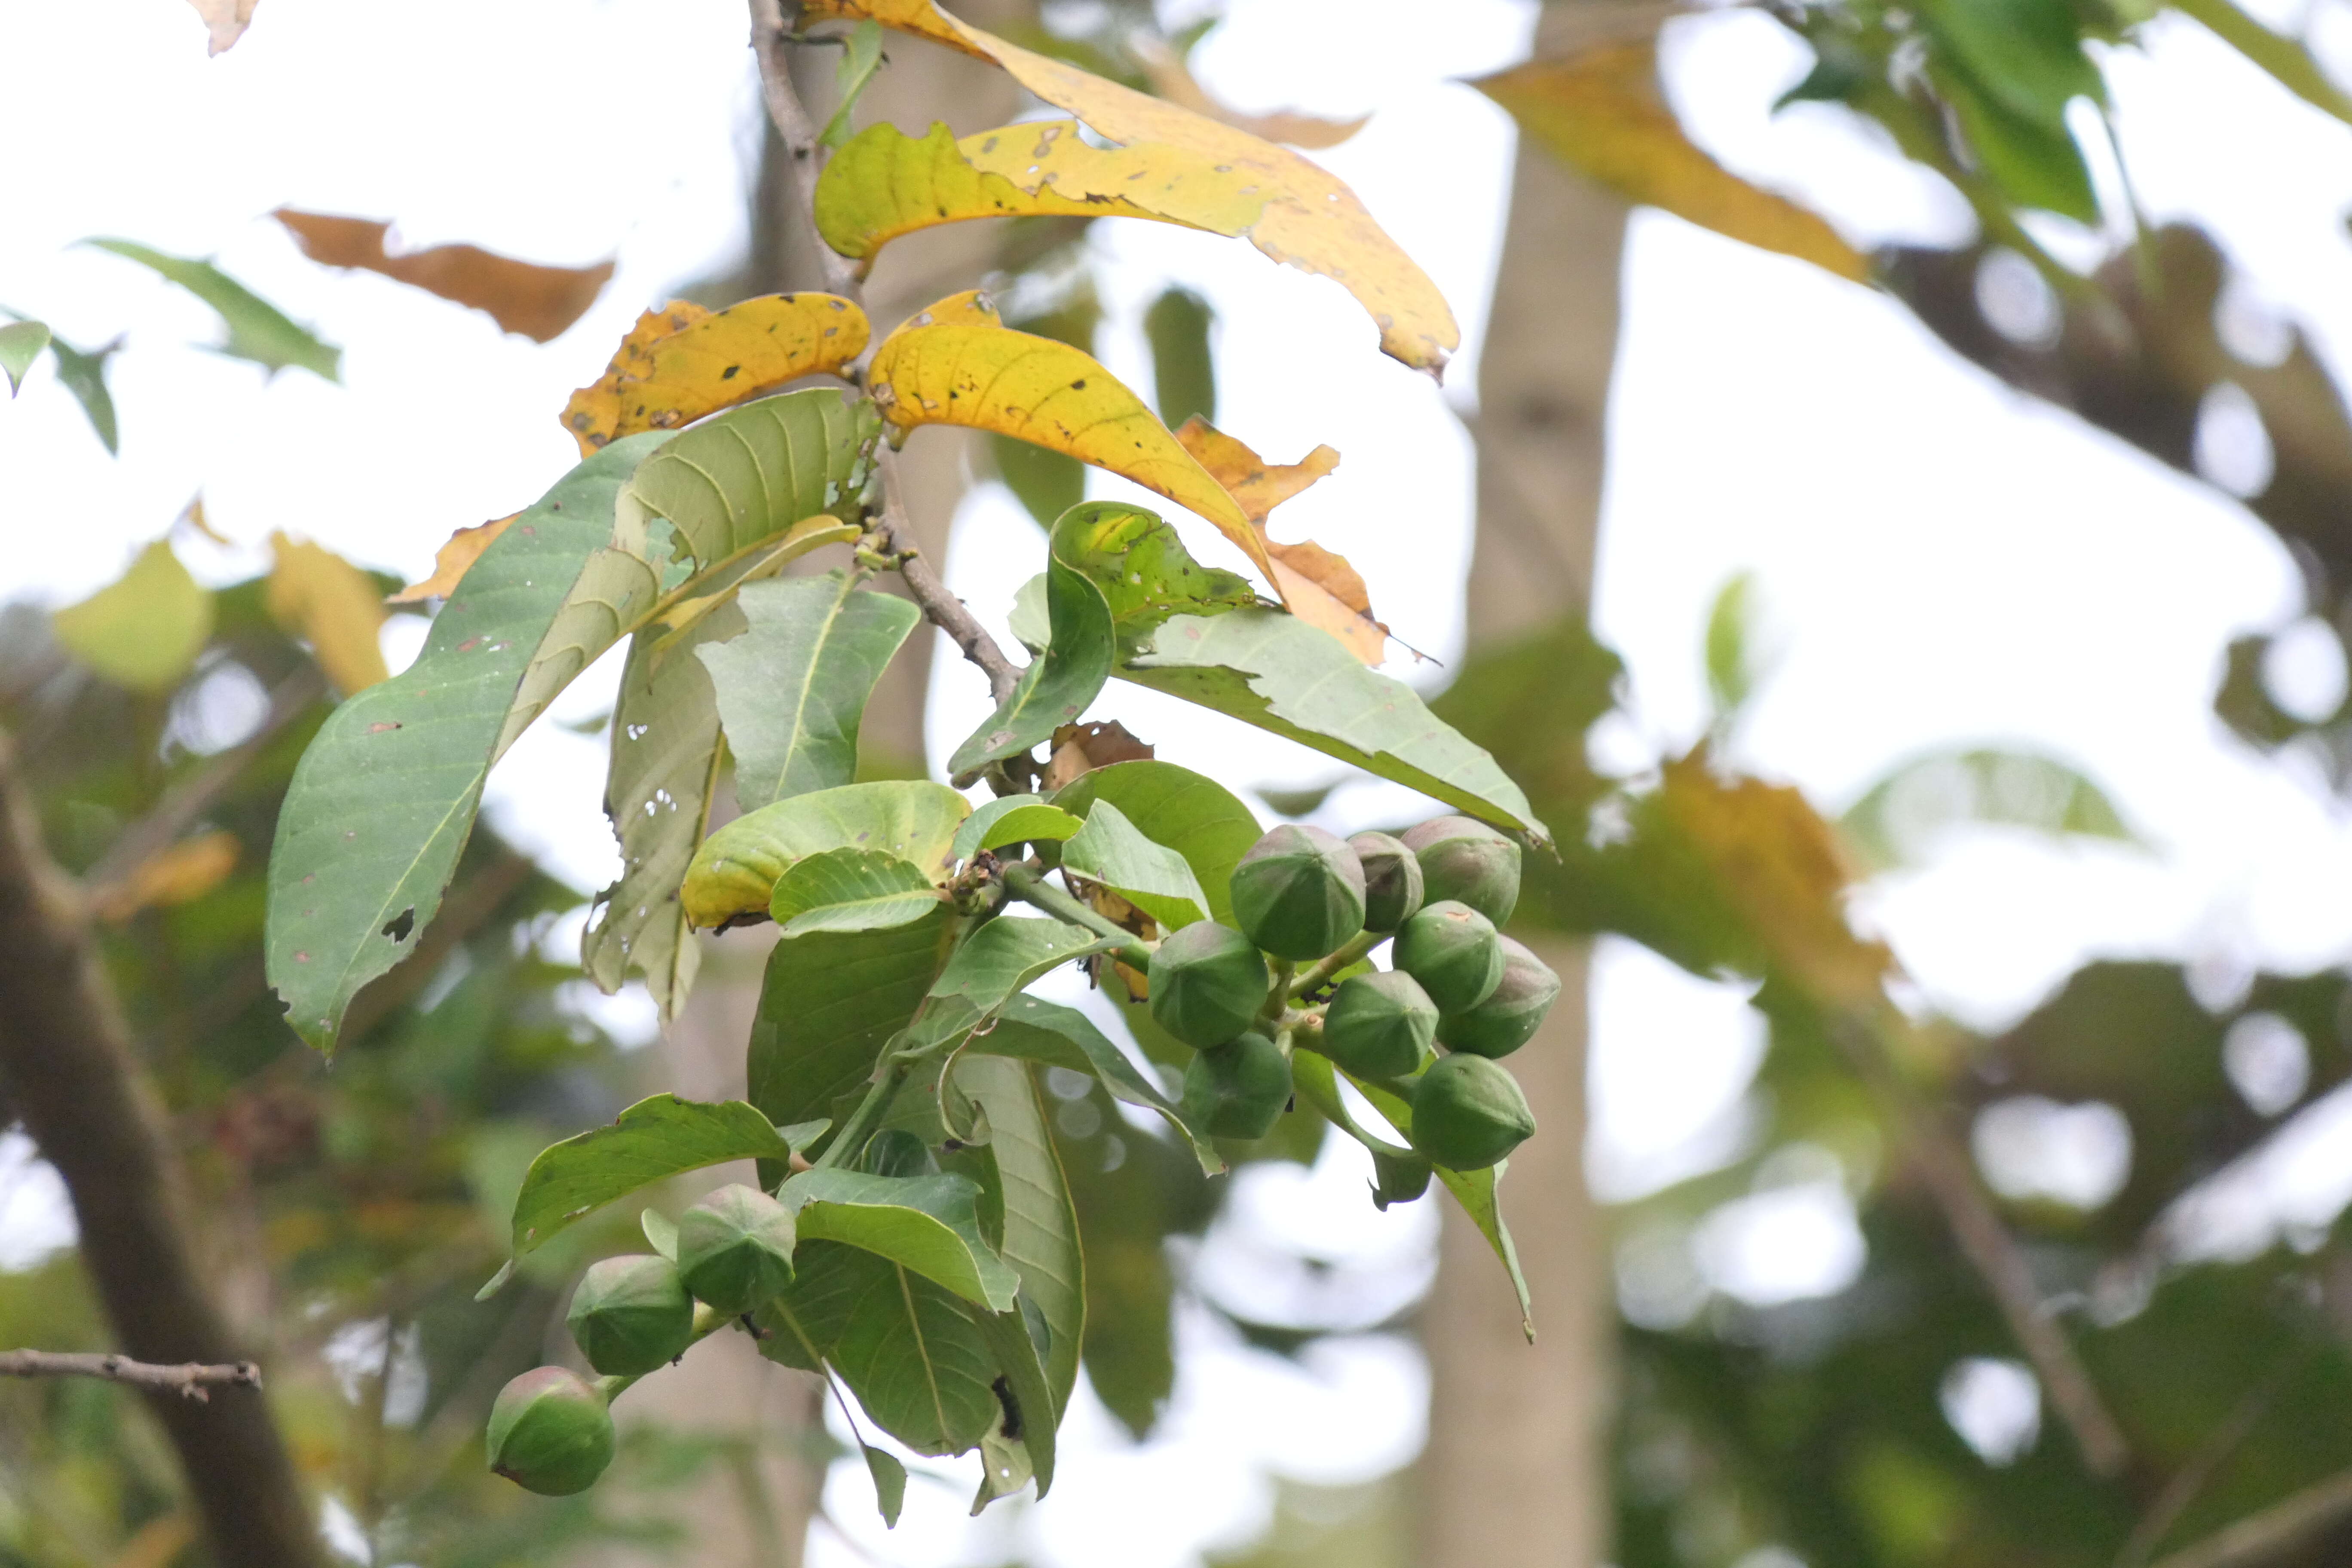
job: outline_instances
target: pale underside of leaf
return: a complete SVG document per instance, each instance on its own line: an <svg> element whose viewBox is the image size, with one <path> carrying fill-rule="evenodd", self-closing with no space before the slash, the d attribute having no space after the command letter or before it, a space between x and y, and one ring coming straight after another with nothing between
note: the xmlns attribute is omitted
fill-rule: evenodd
<svg viewBox="0 0 2352 1568"><path fill-rule="evenodd" d="M1221 1174L1227 1167L1210 1140L1189 1125L1181 1106L1165 1093L1146 1070L1136 1066L1084 1014L1024 994L1010 998L998 1014L994 1026L969 1042L966 1055L1002 1055L1093 1076L1118 1100L1160 1115L1181 1140L1191 1145L1204 1174Z"/></svg>
<svg viewBox="0 0 2352 1568"><path fill-rule="evenodd" d="M1012 1308L1021 1278L983 1239L978 1220L979 1188L962 1175L882 1176L837 1167L814 1169L794 1175L783 1184L777 1195L795 1212L798 1235L813 1240L833 1240L878 1253L990 1310L1000 1311Z"/></svg>
<svg viewBox="0 0 2352 1568"><path fill-rule="evenodd" d="M957 829L971 808L963 795L932 781L868 781L790 797L730 821L703 842L688 870L682 895L688 917L697 928L719 927L743 917L766 918L777 881L793 863L804 856L836 848L880 850L919 866L937 886L944 886L953 872L951 847Z"/></svg>
<svg viewBox="0 0 2352 1568"><path fill-rule="evenodd" d="M779 879L772 897L771 914L788 941L823 931L858 931L887 929L918 921L944 901L944 896L921 868L886 852L846 848L818 852L795 861Z"/></svg>
<svg viewBox="0 0 2352 1568"><path fill-rule="evenodd" d="M882 246L904 234L941 224L987 217L1037 216L1125 216L1169 222L1234 237L1259 220L1265 203L1247 175L1214 165L1197 153L1153 145L1100 150L1084 142L1074 121L1026 122L957 140L941 121L919 141L885 123L871 126L843 149L821 175L814 207L819 233L836 252L868 263Z"/></svg>
<svg viewBox="0 0 2352 1568"><path fill-rule="evenodd" d="M790 1152L782 1133L746 1101L697 1102L661 1093L625 1109L611 1126L597 1128L549 1146L533 1160L515 1203L511 1238L513 1257L527 1255L599 1206L674 1175L739 1159L782 1158Z"/></svg>
<svg viewBox="0 0 2352 1568"><path fill-rule="evenodd" d="M809 0L802 8L803 23L830 18L872 19L995 63L1042 99L1074 115L1108 140L1121 144L1158 143L1246 174L1262 185L1267 205L1248 237L1269 258L1333 278L1351 292L1381 329L1382 350L1409 365L1438 375L1459 342L1458 328L1436 287L1382 231L1349 186L1297 153L1231 126L1013 45L949 16L929 0Z"/></svg>
<svg viewBox="0 0 2352 1568"><path fill-rule="evenodd" d="M1180 854L1150 839L1110 801L1097 800L1087 814L1085 828L1064 845L1062 861L1064 870L1108 888L1146 912L1165 930L1174 930L1205 918L1209 900L1189 864Z"/></svg>
<svg viewBox="0 0 2352 1568"><path fill-rule="evenodd" d="M1864 283L1870 277L1870 262L1816 213L1733 174L1691 141L1656 91L1654 42L1604 45L1564 59L1536 61L1473 83L1514 116L1529 136L1561 161L1633 202L1654 205L1734 239L1811 263L1840 278Z"/></svg>
<svg viewBox="0 0 2352 1568"><path fill-rule="evenodd" d="M803 293L759 297L693 320L667 334L641 336L646 321L629 335L603 378L574 394L562 416L584 453L619 437L649 429L675 429L806 376L834 372L864 352L870 332L866 315L854 302L832 295Z"/></svg>

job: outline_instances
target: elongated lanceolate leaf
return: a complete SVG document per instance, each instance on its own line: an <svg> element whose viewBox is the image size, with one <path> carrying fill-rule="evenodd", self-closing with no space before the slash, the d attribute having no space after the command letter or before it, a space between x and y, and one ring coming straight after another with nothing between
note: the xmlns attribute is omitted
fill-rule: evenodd
<svg viewBox="0 0 2352 1568"><path fill-rule="evenodd" d="M821 174L814 204L819 234L839 254L867 261L888 240L923 227L979 218L1045 215L1143 217L1236 237L1259 220L1265 195L1250 189L1252 177L1189 151L1163 146L1099 149L1084 142L1074 121L1026 122L959 139L940 121L919 140L885 122L869 127L846 144Z"/></svg>
<svg viewBox="0 0 2352 1568"><path fill-rule="evenodd" d="M883 1176L843 1169L824 1168L803 1172L784 1182L777 1195L795 1212L798 1236L812 1240L831 1240L877 1254L996 1312L1012 1309L1021 1279L983 1239L978 1223L979 1187L961 1175Z"/></svg>
<svg viewBox="0 0 2352 1568"><path fill-rule="evenodd" d="M1174 930L1206 917L1208 898L1183 856L1148 838L1113 803L1097 798L1087 813L1085 828L1063 846L1063 869L1108 887L1138 907L1165 929Z"/></svg>
<svg viewBox="0 0 2352 1568"><path fill-rule="evenodd" d="M796 861L778 879L770 910L784 939L795 939L816 931L889 929L917 921L944 902L944 896L920 867L886 852L848 848L822 851Z"/></svg>
<svg viewBox="0 0 2352 1568"><path fill-rule="evenodd" d="M999 708L956 752L948 764L951 776L962 778L992 762L1025 752L1081 715L1107 684L1113 666L1113 630L1110 611L1102 591L1091 578L1063 562L1056 552L1049 554L1046 598L1051 628L1050 644L1024 668L1018 684Z"/></svg>
<svg viewBox="0 0 2352 1568"><path fill-rule="evenodd" d="M1191 1127L1180 1107L1081 1012L1023 994L1011 998L1000 1010L992 1028L971 1038L966 1053L1006 1056L1093 1076L1118 1100L1159 1113L1192 1148L1205 1174L1220 1174L1227 1167L1211 1142Z"/></svg>
<svg viewBox="0 0 2352 1568"><path fill-rule="evenodd" d="M860 716L884 668L921 617L910 601L861 588L848 574L838 570L819 577L766 582L745 587L738 599L750 630L733 640L707 642L698 652L717 685L718 704L736 761L735 789L738 804L748 812L796 795L848 784L855 780Z"/></svg>
<svg viewBox="0 0 2352 1568"><path fill-rule="evenodd" d="M739 817L710 836L697 851L684 881L682 896L690 921L698 928L718 927L736 920L767 918L777 880L794 860L824 850L851 848L884 851L920 867L936 885L945 885L952 872L951 847L956 831L971 808L962 795L935 782L871 781L793 796Z"/></svg>
<svg viewBox="0 0 2352 1568"><path fill-rule="evenodd" d="M611 1126L594 1129L548 1147L532 1162L516 1202L511 1237L513 1257L525 1256L597 1207L674 1175L740 1159L784 1159L790 1152L786 1138L768 1119L745 1101L696 1102L662 1093L624 1110Z"/></svg>
<svg viewBox="0 0 2352 1568"><path fill-rule="evenodd" d="M130 240L101 238L84 242L146 267L200 299L221 316L228 333L218 351L224 354L257 363L273 373L291 366L306 369L331 382L338 380L340 353L206 261L173 257Z"/></svg>
<svg viewBox="0 0 2352 1568"><path fill-rule="evenodd" d="M1082 828L1084 819L1046 803L1035 795L1018 795L993 799L976 808L958 830L950 852L959 862L982 852L1024 842L1065 840Z"/></svg>
<svg viewBox="0 0 2352 1568"><path fill-rule="evenodd" d="M1068 1186L1029 1067L1007 1056L965 1056L957 1062L956 1081L962 1091L985 1110L992 1138L984 1150L1002 1212L1002 1255L1020 1276L1022 1294L1035 1307L1048 1342L1037 1348L1052 1401L1042 1413L1032 1408L1026 1434L1042 1495L1052 1480L1052 1436L1075 1386L1082 1352L1085 1310L1084 1269L1076 1215ZM1019 1343L1031 1342L1024 1327Z"/></svg>
<svg viewBox="0 0 2352 1568"><path fill-rule="evenodd" d="M1249 807L1216 781L1171 763L1142 759L1090 770L1055 794L1055 804L1084 816L1097 800L1112 803L1153 841L1182 855L1207 897L1211 916L1224 924L1234 922L1229 893L1231 871L1262 835L1261 826Z"/></svg>
<svg viewBox="0 0 2352 1568"><path fill-rule="evenodd" d="M1484 751L1435 718L1411 687L1363 666L1329 635L1279 610L1248 608L1211 616L1177 616L1155 631L1150 647L1121 668L1124 678L1243 720L1434 797L1475 816L1545 844L1549 838L1519 789Z"/></svg>

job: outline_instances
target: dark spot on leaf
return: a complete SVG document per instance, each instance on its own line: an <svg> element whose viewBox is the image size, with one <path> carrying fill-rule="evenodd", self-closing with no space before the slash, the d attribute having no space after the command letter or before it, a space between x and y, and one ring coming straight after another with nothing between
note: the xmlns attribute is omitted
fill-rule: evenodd
<svg viewBox="0 0 2352 1568"><path fill-rule="evenodd" d="M381 933L397 942L405 941L415 928L415 910L413 906L405 910L383 926Z"/></svg>
<svg viewBox="0 0 2352 1568"><path fill-rule="evenodd" d="M1012 1392L1008 1378L1001 1374L991 1384L1003 1410L1002 1435L1009 1440L1020 1440L1023 1436L1023 1422L1019 1405Z"/></svg>
<svg viewBox="0 0 2352 1568"><path fill-rule="evenodd" d="M470 652L482 642L483 638L478 636L467 639L459 645L456 651L462 652Z"/></svg>
<svg viewBox="0 0 2352 1568"><path fill-rule="evenodd" d="M720 380L732 380L740 372L740 365L729 365L722 371Z"/></svg>
<svg viewBox="0 0 2352 1568"><path fill-rule="evenodd" d="M1071 390L1084 390L1087 384L1084 377L1071 383Z"/></svg>

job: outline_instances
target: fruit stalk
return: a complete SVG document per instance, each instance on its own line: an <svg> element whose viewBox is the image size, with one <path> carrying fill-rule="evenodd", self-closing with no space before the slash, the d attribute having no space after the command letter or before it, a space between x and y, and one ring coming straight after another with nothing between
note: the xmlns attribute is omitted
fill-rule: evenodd
<svg viewBox="0 0 2352 1568"><path fill-rule="evenodd" d="M1363 959L1380 943L1389 939L1391 933L1366 931L1350 939L1339 949L1319 961L1293 982L1288 993L1292 998L1307 997L1328 984L1346 969Z"/></svg>
<svg viewBox="0 0 2352 1568"><path fill-rule="evenodd" d="M1003 868L1007 894L1067 922L1076 924L1120 944L1113 954L1137 971L1148 971L1152 950L1138 937L1061 889L1051 886L1038 871L1027 865L1015 863Z"/></svg>

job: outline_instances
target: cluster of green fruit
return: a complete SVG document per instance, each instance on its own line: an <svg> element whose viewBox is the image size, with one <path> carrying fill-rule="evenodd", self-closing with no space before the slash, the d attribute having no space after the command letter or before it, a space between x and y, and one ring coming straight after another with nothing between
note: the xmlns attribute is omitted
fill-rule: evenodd
<svg viewBox="0 0 2352 1568"><path fill-rule="evenodd" d="M674 1361L704 1331L773 1300L792 1281L795 1233L793 1215L782 1202L754 1188L737 1184L719 1188L684 1212L677 1224L675 1259L658 1255L614 1257L590 1266L574 1291L567 1321L576 1343L600 1378L593 1383L561 1366L541 1366L510 1380L494 1403L486 1435L490 1467L530 1491L557 1497L583 1491L604 1472L615 1450L608 1400L637 1378Z"/></svg>
<svg viewBox="0 0 2352 1568"><path fill-rule="evenodd" d="M1412 1104L1410 1143L1425 1165L1381 1173L1383 1202L1418 1196L1433 1165L1467 1171L1494 1165L1536 1130L1518 1085L1496 1061L1531 1039L1561 988L1558 976L1523 946L1496 931L1517 902L1520 847L1496 830L1463 816L1444 816L1396 837L1369 832L1346 840L1313 826L1280 826L1261 838L1234 869L1230 889L1236 930L1203 920L1173 931L1153 951L1147 977L1153 1020L1197 1053L1186 1075L1186 1104L1215 1135L1251 1139L1266 1135L1292 1099L1291 1049L1316 1049L1355 1078L1395 1087ZM1391 969L1349 973L1380 942L1392 937ZM1294 984L1296 964L1316 965Z"/></svg>

